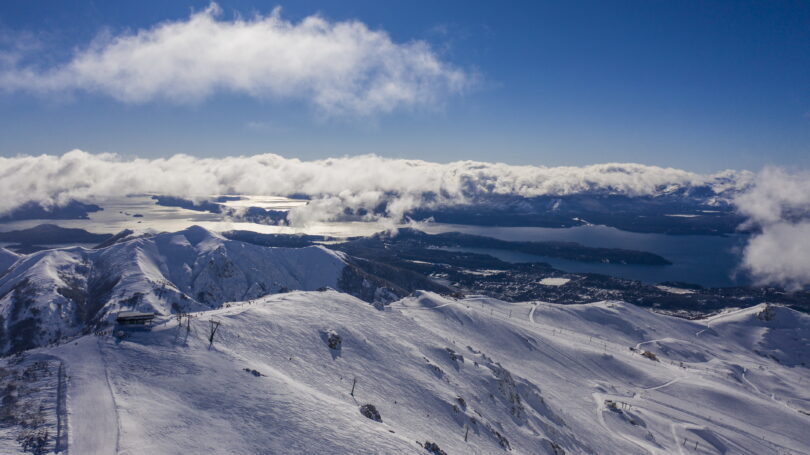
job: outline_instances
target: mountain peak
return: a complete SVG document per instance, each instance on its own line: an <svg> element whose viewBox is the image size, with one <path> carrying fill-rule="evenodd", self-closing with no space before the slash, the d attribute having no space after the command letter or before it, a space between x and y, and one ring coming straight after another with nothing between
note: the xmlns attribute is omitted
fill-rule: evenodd
<svg viewBox="0 0 810 455"><path fill-rule="evenodd" d="M199 225L193 225L173 235L183 235L191 245L196 246L199 244L209 240L224 240L226 239L219 234L211 231Z"/></svg>

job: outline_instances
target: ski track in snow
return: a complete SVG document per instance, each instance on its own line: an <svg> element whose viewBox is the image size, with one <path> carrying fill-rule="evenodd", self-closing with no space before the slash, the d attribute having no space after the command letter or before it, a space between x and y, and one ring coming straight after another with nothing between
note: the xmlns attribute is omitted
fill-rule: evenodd
<svg viewBox="0 0 810 455"><path fill-rule="evenodd" d="M614 398L616 397L595 392L592 395L596 403L596 412L597 418L601 425L608 433L613 434L632 445L642 449L647 453L655 455L662 453L657 448L652 447L648 444L638 440L622 432L616 431L610 428L605 420L604 415L605 412L613 412L611 411L607 411L604 405L606 397Z"/></svg>
<svg viewBox="0 0 810 455"><path fill-rule="evenodd" d="M642 390L647 391L658 390L669 386L683 379L682 377L677 377L665 383L660 385L647 388L643 388Z"/></svg>
<svg viewBox="0 0 810 455"><path fill-rule="evenodd" d="M671 422L670 427L674 443L678 449L678 454L680 455L684 455L683 445L677 443L679 439L677 434L676 427L679 425L675 422Z"/></svg>
<svg viewBox="0 0 810 455"><path fill-rule="evenodd" d="M770 399L770 400L787 408L788 409L801 415L806 415L801 413L795 408L791 407L786 401L778 400L773 392L769 394L763 391L746 377L747 368L744 368L741 374L741 378L759 394ZM810 419L810 415L806 417Z"/></svg>
<svg viewBox="0 0 810 455"><path fill-rule="evenodd" d="M638 391L634 394L633 398L642 397L642 392L656 391L670 386L688 377L691 370L695 373L706 373L719 376L725 373L711 368L697 368L685 362L679 369L683 368L684 375L673 378L657 386L645 387L637 387ZM539 326L543 329L551 332L556 336L566 336L568 342L590 349L594 347L590 339L587 343L572 338L585 336L580 334L552 327L548 327L535 321L535 312L540 304L549 304L545 302L533 301L531 309L528 313L528 321ZM616 435L649 453L667 455L668 453L635 438L630 436L614 432ZM743 372L742 377L757 393L794 412L799 412L783 401L776 399L775 395L765 393L747 379ZM593 371L578 361L569 356L547 342L547 346L563 357L593 374ZM606 348L610 344L612 353L619 352L627 354L615 343L597 337L597 344L601 344ZM487 312L472 305L467 305L468 309L475 311L482 311L492 316L497 315L503 320L502 310L491 310ZM685 427L683 423L671 422L674 443L678 446L679 453L683 453L683 447L677 443L675 426ZM635 349L639 350L642 345L671 340L667 338L661 338L642 341L635 345ZM712 320L708 320L705 328L695 333L696 337L711 329ZM604 407L597 401L600 422L605 426L604 417L600 414ZM770 445L780 447L780 450L791 450L787 447L772 441L765 441ZM458 302L451 302L434 307L417 309L439 309ZM614 396L615 399L626 400L628 397ZM740 432L737 428L727 427L731 431ZM643 407L643 403L634 403L634 406ZM597 394L602 397L611 397L607 394ZM633 358L638 358L637 354L629 353ZM694 417L700 417L689 413L682 411ZM777 432L782 438L786 436ZM667 366L664 362L661 366ZM593 393L596 398L597 393Z"/></svg>
<svg viewBox="0 0 810 455"><path fill-rule="evenodd" d="M117 411L107 374L107 370L102 351L102 337L82 337L82 338L54 349L53 353L67 364L68 383L67 388L67 410L68 418L67 427L69 452L76 455L87 454L118 454L119 427Z"/></svg>
<svg viewBox="0 0 810 455"><path fill-rule="evenodd" d="M618 400L627 400L627 397L605 394L593 393L594 397L597 401L597 411L600 422L605 429L652 454L661 454L666 455L667 451L662 451L632 437L616 432L612 432L607 426L601 413L605 410L602 404L605 397ZM677 377L657 386L639 388L639 392L655 391L668 387L688 377L692 367L684 364L684 376ZM745 377L745 369L742 374L743 380L753 388L757 393L794 412L799 412L785 402L777 399L774 394L767 394ZM678 442L675 426L682 426L684 425L671 421L673 439L678 448L680 454L684 454L683 447ZM665 338L641 341L634 346L638 351L642 345L669 340ZM540 302L533 302L532 308L529 313L529 321L536 324L534 317L535 311L538 307ZM694 335L698 336L711 329L711 321L707 321L706 327ZM561 335L574 335L561 329L553 329L545 328ZM719 371L696 369L696 372L708 372L720 375ZM585 344L576 340L568 340L583 347ZM632 398L643 398L643 396L637 391ZM643 407L643 403L633 403L638 407ZM785 446L781 446L780 450L791 450ZM772 445L780 445L771 441L767 442ZM739 431L729 427L728 430ZM599 342L606 342L599 338Z"/></svg>

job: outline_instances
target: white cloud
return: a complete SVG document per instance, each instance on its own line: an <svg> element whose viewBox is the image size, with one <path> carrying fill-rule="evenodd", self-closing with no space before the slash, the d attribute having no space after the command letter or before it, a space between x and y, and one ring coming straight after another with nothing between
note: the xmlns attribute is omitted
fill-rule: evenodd
<svg viewBox="0 0 810 455"><path fill-rule="evenodd" d="M515 166L498 163L464 161L442 164L416 160L389 159L371 155L303 161L271 154L220 158L197 158L185 155L177 155L163 159L124 159L108 154L92 154L75 150L60 156L49 155L0 158L0 212L9 210L27 201L60 204L72 199L91 201L134 193L155 193L191 198L199 198L217 194L287 195L304 193L312 198L311 203L290 213L291 220L298 225L312 221L333 219L341 215L346 208L371 210L386 203L387 217L398 220L411 209L446 204L463 204L478 196L489 194L531 196L569 194L597 190L630 195L652 194L673 186L711 185L720 192L734 183L745 184L748 174L728 172L712 175L702 175L676 169L630 164L606 164L578 167Z"/></svg>
<svg viewBox="0 0 810 455"><path fill-rule="evenodd" d="M749 218L748 227L757 230L743 251L743 267L750 272L759 284L778 284L794 290L810 284L810 172L789 172L783 169L771 167L765 169L757 175L754 186L734 200L741 213Z"/></svg>
<svg viewBox="0 0 810 455"><path fill-rule="evenodd" d="M754 225L767 225L784 221L789 218L800 218L810 213L810 172L799 172L791 173L782 168L772 167L766 167L755 178L755 186L735 199L741 213L749 217Z"/></svg>
<svg viewBox="0 0 810 455"><path fill-rule="evenodd" d="M104 94L124 102L141 103L156 100L167 100L182 103L199 101L218 91L234 92L260 98L286 98L307 100L327 114L347 113L361 115L389 112L399 108L434 106L448 94L461 91L471 83L471 75L445 62L423 40L395 44L385 31L372 30L359 21L332 22L317 16L310 16L297 23L284 20L277 9L267 16L256 16L249 19L219 20L220 8L215 3L184 20L166 22L132 33L101 37L88 48L78 51L63 65L46 69L15 66L12 61L0 75L0 85L7 90L23 90L45 93L79 90Z"/></svg>
<svg viewBox="0 0 810 455"><path fill-rule="evenodd" d="M763 227L761 233L754 236L749 242L744 251L743 266L753 274L759 284L778 284L790 289L799 289L810 284L810 222L798 223L776 223Z"/></svg>

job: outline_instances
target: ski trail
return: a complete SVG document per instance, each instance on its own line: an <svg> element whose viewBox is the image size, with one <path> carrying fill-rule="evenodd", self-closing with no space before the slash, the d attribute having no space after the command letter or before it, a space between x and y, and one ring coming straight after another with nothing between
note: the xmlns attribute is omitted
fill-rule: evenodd
<svg viewBox="0 0 810 455"><path fill-rule="evenodd" d="M750 386L759 394L767 397L774 402L781 405L794 412L804 415L798 411L798 410L790 406L787 402L780 400L776 398L774 393L769 394L763 391L746 377L747 368L744 368L741 376L744 381Z"/></svg>
<svg viewBox="0 0 810 455"><path fill-rule="evenodd" d="M658 390L669 386L677 382L683 378L684 377L678 377L658 386L647 388L642 389L646 391Z"/></svg>
<svg viewBox="0 0 810 455"><path fill-rule="evenodd" d="M596 414L597 412L597 419L602 427L603 427L606 433L615 435L634 446L644 450L647 454L657 455L660 451L640 442L634 438L618 431L611 430L604 418L605 409L603 404L605 399L605 396L595 391L592 395L597 405Z"/></svg>
<svg viewBox="0 0 810 455"><path fill-rule="evenodd" d="M53 352L65 362L68 377L67 386L67 444L72 454L118 454L119 427L117 411L104 360L100 337L84 337L57 349Z"/></svg>
<svg viewBox="0 0 810 455"><path fill-rule="evenodd" d="M697 332L696 332L695 336L698 337L703 333L711 329L711 322L713 321L708 321L706 324L706 328L703 329Z"/></svg>
<svg viewBox="0 0 810 455"><path fill-rule="evenodd" d="M101 365L104 371L104 375L106 384L106 389L108 393L110 401L112 413L114 415L115 453L117 455L120 451L120 431L121 425L117 407L115 403L115 398L113 392L113 388L109 377L109 373L106 360L103 351L102 338L98 337L98 348L101 361Z"/></svg>
<svg viewBox="0 0 810 455"><path fill-rule="evenodd" d="M670 418L674 418L686 422L693 422L694 425L699 425L706 426L709 424L715 425L713 431L722 434L721 431L733 433L742 438L746 438L759 444L767 444L781 450L790 448L799 445L798 441L783 433L778 431L771 431L771 438L776 436L790 442L790 446L785 445L784 442L777 442L773 439L764 439L752 433L748 432L740 428L722 421L707 421L706 416L695 411L670 403L659 401L653 398L648 397L646 402L665 408L669 414Z"/></svg>
<svg viewBox="0 0 810 455"><path fill-rule="evenodd" d="M670 427L673 438L674 443L678 450L678 454L680 455L684 455L684 451L682 445L678 443L679 439L678 434L677 436L676 426L677 425L675 422L671 422Z"/></svg>
<svg viewBox="0 0 810 455"><path fill-rule="evenodd" d="M642 391L657 390L667 387L686 377L686 375L677 377L661 385L649 388L641 388ZM532 310L531 308L528 318L531 323L536 324L534 317L534 313L538 305L539 304L533 302ZM639 351L641 345L665 340L667 339L656 339L654 340L649 340L638 343L634 348ZM568 340L577 345L590 348L593 346L590 342L587 343L575 340L570 340L570 335ZM573 362L581 366L590 372L591 370L562 353L557 350L557 352L566 357ZM615 343L610 342L611 346L611 352L623 352L623 351L614 347ZM601 343L606 346L609 342L600 338L597 338L597 345ZM557 330L562 334L564 330Z"/></svg>
<svg viewBox="0 0 810 455"><path fill-rule="evenodd" d="M668 339L666 338L662 338L664 339L656 339L644 341L640 342L635 345L635 349L638 350L639 350L642 345L652 343L663 341L667 341Z"/></svg>
<svg viewBox="0 0 810 455"><path fill-rule="evenodd" d="M553 340L549 340L547 335L543 335L537 332L542 336L548 340L544 341L546 346L555 352L561 357L566 359L573 364L577 365L592 375L597 376L591 368L572 356L568 355L561 349L553 345ZM543 325L535 322L534 317L534 313L539 303L546 303L544 302L535 302L529 314L529 321L537 327L542 327ZM586 346L586 344L575 340L567 340L578 346ZM562 335L562 331L560 331L560 335Z"/></svg>

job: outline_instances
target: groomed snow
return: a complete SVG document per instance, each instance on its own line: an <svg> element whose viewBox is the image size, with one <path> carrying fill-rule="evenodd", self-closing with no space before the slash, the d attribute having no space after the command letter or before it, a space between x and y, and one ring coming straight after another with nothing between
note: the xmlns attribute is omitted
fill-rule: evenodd
<svg viewBox="0 0 810 455"><path fill-rule="evenodd" d="M417 442L433 441L449 454L554 454L557 446L569 454L802 454L810 452L810 398L806 348L810 329L809 317L784 308L760 306L701 321L689 321L656 314L621 302L570 305L507 303L480 296L457 300L426 293L398 301L383 311L345 294L331 291L280 294L193 315L190 333L174 319L166 319L150 332L135 332L125 338L89 336L60 347L40 350L64 359L68 370L71 451L76 447L110 447L115 434L119 453L426 453ZM81 397L91 388L95 397L112 397L113 407L100 402L94 415L84 415L88 401ZM372 403L381 413L381 424L360 415L359 406ZM222 322L212 348L207 341L209 319ZM342 339L340 350L328 349L325 334L334 330ZM641 355L644 350L654 354L656 361ZM354 396L349 395L355 377L357 381Z"/></svg>

